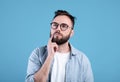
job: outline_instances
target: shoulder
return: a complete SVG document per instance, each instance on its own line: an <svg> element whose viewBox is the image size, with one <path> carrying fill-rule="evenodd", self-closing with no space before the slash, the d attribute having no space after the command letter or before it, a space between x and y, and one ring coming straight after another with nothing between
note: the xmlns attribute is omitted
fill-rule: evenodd
<svg viewBox="0 0 120 82"><path fill-rule="evenodd" d="M82 62L89 62L89 60L85 53L80 50L77 49L72 46L71 45L71 50L73 51L71 51L74 56L76 56L76 58L80 60Z"/></svg>
<svg viewBox="0 0 120 82"><path fill-rule="evenodd" d="M47 46L46 45L44 46L38 47L33 50L30 57L37 56L37 57L41 56L45 53L47 52Z"/></svg>
<svg viewBox="0 0 120 82"><path fill-rule="evenodd" d="M73 55L78 56L85 56L85 53L84 53L80 50L77 49L71 45L71 51Z"/></svg>

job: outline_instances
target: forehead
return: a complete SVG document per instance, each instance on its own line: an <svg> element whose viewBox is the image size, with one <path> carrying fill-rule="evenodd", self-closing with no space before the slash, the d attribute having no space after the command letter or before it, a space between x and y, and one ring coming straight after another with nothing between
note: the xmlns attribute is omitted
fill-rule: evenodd
<svg viewBox="0 0 120 82"><path fill-rule="evenodd" d="M60 15L60 16L55 17L52 22L63 23L65 23L69 25L70 26L72 26L72 22L69 17L64 15Z"/></svg>

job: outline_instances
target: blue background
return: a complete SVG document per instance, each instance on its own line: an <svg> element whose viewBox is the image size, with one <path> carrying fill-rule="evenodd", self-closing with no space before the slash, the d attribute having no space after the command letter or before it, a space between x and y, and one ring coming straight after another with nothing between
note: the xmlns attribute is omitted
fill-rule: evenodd
<svg viewBox="0 0 120 82"><path fill-rule="evenodd" d="M24 82L25 78L28 60L28 58L33 50L35 48L41 46L46 45L49 37L50 27L50 23L54 15L54 11L58 9L63 9L68 11L72 14L77 18L75 26L75 32L74 36L70 40L70 41L74 46L75 47L82 51L87 55L91 62L93 70L95 81L96 82L120 82L120 28L120 0L0 0L0 82Z"/></svg>

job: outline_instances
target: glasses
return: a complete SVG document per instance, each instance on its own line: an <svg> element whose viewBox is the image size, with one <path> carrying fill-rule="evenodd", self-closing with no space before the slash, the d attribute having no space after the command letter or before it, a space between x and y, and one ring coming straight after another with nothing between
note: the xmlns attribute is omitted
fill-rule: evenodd
<svg viewBox="0 0 120 82"><path fill-rule="evenodd" d="M56 29L57 29L60 24L60 29L63 31L67 30L69 26L67 24L63 23L59 24L56 22L51 22L53 23L49 23L51 24L51 28L55 30Z"/></svg>

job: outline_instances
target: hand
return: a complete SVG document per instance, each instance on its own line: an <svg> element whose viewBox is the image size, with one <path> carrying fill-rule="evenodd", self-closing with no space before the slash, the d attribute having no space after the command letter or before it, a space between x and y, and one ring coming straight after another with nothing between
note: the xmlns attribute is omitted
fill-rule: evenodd
<svg viewBox="0 0 120 82"><path fill-rule="evenodd" d="M52 35L49 40L48 43L47 47L48 51L48 54L53 55L54 55L54 54L58 49L58 45L54 42L52 42L53 35Z"/></svg>

